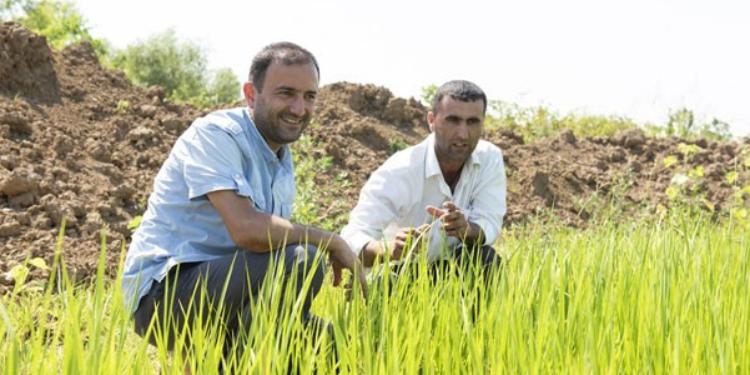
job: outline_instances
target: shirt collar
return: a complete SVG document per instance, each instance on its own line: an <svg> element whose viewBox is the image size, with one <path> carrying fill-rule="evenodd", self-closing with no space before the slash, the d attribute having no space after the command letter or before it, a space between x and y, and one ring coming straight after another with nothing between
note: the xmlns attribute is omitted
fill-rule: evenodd
<svg viewBox="0 0 750 375"><path fill-rule="evenodd" d="M273 163L280 162L287 169L291 170L291 153L288 145L286 144L282 145L279 151L280 157L271 149L257 128L257 127L253 121L248 108L244 108L243 114L247 126L249 138L253 144L257 146L263 156L264 160L268 163Z"/></svg>
<svg viewBox="0 0 750 375"><path fill-rule="evenodd" d="M439 165L435 151L435 136L433 132L426 138L425 144L427 148L426 153L425 178L428 178L437 175L442 175L442 171ZM476 147L470 156L468 161L469 165L473 166L481 164L477 153Z"/></svg>

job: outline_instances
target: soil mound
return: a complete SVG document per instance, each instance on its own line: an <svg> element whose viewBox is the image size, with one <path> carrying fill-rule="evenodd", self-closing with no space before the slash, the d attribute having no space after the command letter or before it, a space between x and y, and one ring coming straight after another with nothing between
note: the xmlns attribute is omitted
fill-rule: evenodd
<svg viewBox="0 0 750 375"><path fill-rule="evenodd" d="M371 173L395 151L417 143L429 133L425 120L426 108L415 99L396 98L388 89L369 84L364 85L342 82L326 86L321 89L316 106L316 121L307 129L313 144L313 154L299 156L319 159L329 157L332 162L332 167L319 170L316 176L316 185L320 187L316 205L327 208L320 213L325 217L341 217L345 220L358 197L359 191Z"/></svg>
<svg viewBox="0 0 750 375"><path fill-rule="evenodd" d="M59 52L50 50L44 39L10 22L0 26L0 275L32 256L52 261L59 226L66 220L63 251L72 276L78 280L93 275L100 247L100 231L104 228L110 241L107 255L109 270L113 270L130 233L127 223L143 212L156 173L177 138L201 112L190 107L167 102L161 89L133 86L122 73L101 67L90 45L78 44ZM570 131L539 142L525 143L523 137L506 130L487 130L485 138L503 148L508 174L508 226L542 212L551 212L572 225L583 225L601 205L595 203L614 198L649 207L668 203L665 191L679 173L703 168L691 188L698 189L718 212L731 200L734 190L726 175L743 164L750 143L720 143L702 140L687 143L674 139L653 139L636 130L608 138L577 139ZM312 151L300 157L317 161L330 160L330 167L319 166L315 179L318 195L312 198L317 207L324 207L320 215L345 219L370 173L395 151L419 142L427 135L426 108L414 99L395 98L389 90L373 85L338 83L321 88L315 122L308 131ZM734 184L748 184L745 171ZM44 278L44 272L36 269L31 277ZM0 277L0 284L12 283L7 277ZM688 153L683 143L694 145Z"/></svg>
<svg viewBox="0 0 750 375"><path fill-rule="evenodd" d="M74 278L81 278L90 274L95 267L102 228L115 241L108 256L111 265L116 264L122 241L129 235L128 222L143 211L154 175L177 137L200 112L189 107L163 102L164 94L159 88L144 89L132 85L122 73L101 67L90 45L85 43L72 46L60 52L51 51L44 39L13 23L0 24L0 123L0 264L0 273L29 257L41 257L51 261L57 234L64 217L66 224L64 247L66 261Z"/></svg>
<svg viewBox="0 0 750 375"><path fill-rule="evenodd" d="M678 190L682 199L703 205L706 209L718 212L731 203L736 187L748 183L747 173L740 174L734 183L729 183L728 174L737 170L741 160L740 156L747 147L735 142L722 143L700 139L692 141L646 137L641 130L631 130L612 137L577 139L569 130L555 137L526 145L512 145L504 150L509 183L508 190L509 211L505 222L513 223L525 220L536 213L551 212L570 225L583 226L595 211L611 203L619 204L626 208L648 208L643 213L652 213L660 207L670 205L667 189L671 186ZM682 176L684 181L675 183L675 179Z"/></svg>
<svg viewBox="0 0 750 375"><path fill-rule="evenodd" d="M39 36L16 24L8 22L0 25L0 93L6 95L16 95L20 94L44 102L50 102L59 100L59 88L53 64L52 53L44 37Z"/></svg>

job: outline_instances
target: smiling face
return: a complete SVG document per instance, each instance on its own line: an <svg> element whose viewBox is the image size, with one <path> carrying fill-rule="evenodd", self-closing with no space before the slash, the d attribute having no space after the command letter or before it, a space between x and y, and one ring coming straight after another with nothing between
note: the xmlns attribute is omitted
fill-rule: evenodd
<svg viewBox="0 0 750 375"><path fill-rule="evenodd" d="M452 170L458 170L471 155L483 133L484 111L484 104L482 100L466 101L457 100L447 95L441 99L434 114L431 110L428 114L429 129L435 133L435 151L442 168Z"/></svg>
<svg viewBox="0 0 750 375"><path fill-rule="evenodd" d="M283 144L287 144L297 140L308 125L311 119L318 90L318 77L316 69L312 63L286 65L275 60L267 69L261 91L256 89L251 83L245 83L243 89L248 105L253 113L253 119L259 131L273 151L277 152Z"/></svg>

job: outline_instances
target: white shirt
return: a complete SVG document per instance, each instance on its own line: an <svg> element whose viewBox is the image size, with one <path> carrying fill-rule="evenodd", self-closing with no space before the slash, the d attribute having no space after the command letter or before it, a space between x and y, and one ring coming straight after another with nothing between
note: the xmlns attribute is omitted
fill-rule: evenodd
<svg viewBox="0 0 750 375"><path fill-rule="evenodd" d="M423 142L394 154L372 174L360 193L359 201L351 213L349 222L342 232L342 236L357 255L369 241L392 241L400 227L415 227L434 221L424 208L429 204L440 208L443 202L452 201L463 210L469 222L477 224L483 230L486 244L492 244L499 236L506 209L506 180L502 152L498 147L481 139L464 166L453 195L444 179L434 149L434 134L430 134ZM445 241L449 249L458 244L458 239L446 236L439 225L433 225L428 250L428 260L442 259L441 249L446 249Z"/></svg>

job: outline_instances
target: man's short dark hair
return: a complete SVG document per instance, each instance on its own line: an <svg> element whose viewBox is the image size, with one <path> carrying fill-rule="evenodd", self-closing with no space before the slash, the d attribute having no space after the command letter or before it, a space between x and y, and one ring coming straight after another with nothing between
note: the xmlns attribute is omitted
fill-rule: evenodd
<svg viewBox="0 0 750 375"><path fill-rule="evenodd" d="M472 102L481 99L483 103L483 112L486 113L487 105L487 99L485 94L481 88L475 84L471 82L463 80L454 80L443 84L437 90L433 98L432 109L434 113L438 113L438 106L445 96L449 96L453 99L465 102Z"/></svg>
<svg viewBox="0 0 750 375"><path fill-rule="evenodd" d="M258 91L262 91L262 87L268 67L275 61L288 65L304 64L311 63L314 65L319 79L320 75L319 65L313 54L300 46L290 42L278 42L266 46L253 58L249 75L249 80Z"/></svg>

